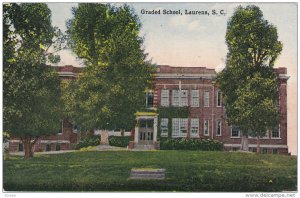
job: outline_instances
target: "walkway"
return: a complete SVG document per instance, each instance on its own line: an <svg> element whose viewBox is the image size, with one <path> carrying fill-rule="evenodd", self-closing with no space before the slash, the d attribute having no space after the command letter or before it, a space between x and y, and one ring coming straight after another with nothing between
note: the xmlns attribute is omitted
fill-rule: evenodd
<svg viewBox="0 0 300 198"><path fill-rule="evenodd" d="M88 151L140 151L155 150L153 149L146 149L142 148L128 149L123 147L119 147L107 145L99 145ZM81 152L78 150L59 150L61 151L56 151L38 152L34 152L34 155L53 154L58 154L74 152ZM24 152L10 152L9 154L11 155L18 156L24 156Z"/></svg>

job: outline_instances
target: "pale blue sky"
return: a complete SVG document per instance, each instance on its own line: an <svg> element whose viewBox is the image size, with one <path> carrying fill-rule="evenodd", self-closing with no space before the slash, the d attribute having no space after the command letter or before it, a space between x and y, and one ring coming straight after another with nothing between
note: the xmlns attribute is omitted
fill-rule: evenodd
<svg viewBox="0 0 300 198"><path fill-rule="evenodd" d="M153 62L159 64L168 64L178 66L205 66L213 68L223 63L226 56L225 34L227 21L232 14L236 6L241 4L231 3L129 3L135 10L139 16L143 26L140 34L145 37L145 48ZM284 66L289 67L296 64L297 34L297 4L293 3L254 3L260 7L264 14L265 19L274 24L278 29L279 40L283 41L284 47L282 53L277 62L276 66ZM180 16L176 15L141 15L141 9L152 10L161 10L165 9L170 10L181 10L183 13L185 9L190 10L223 10L227 13L226 16L202 16L184 15ZM65 24L66 20L72 17L71 12L71 7L76 6L78 3L48 3L53 15L53 24L65 30Z"/></svg>
<svg viewBox="0 0 300 198"><path fill-rule="evenodd" d="M225 43L225 37L227 22L232 15L235 8L239 5L245 6L249 4L242 3L128 3L134 8L142 23L141 35L145 38L144 46L147 53L149 54L148 59L152 59L152 63L176 66L203 66L220 70L224 65L227 51L227 47ZM266 19L277 27L279 39L283 44L283 50L275 64L275 67L287 67L290 78L288 84L288 123L289 135L288 139L292 152L296 153L297 113L297 99L297 3L253 3L261 8ZM72 17L71 8L78 3L48 3L49 8L52 10L52 24L64 30L66 29L65 24L66 20ZM184 10L206 10L210 12L214 9L217 11L222 10L226 12L225 16L184 15ZM141 14L141 9L150 10L181 10L183 15L151 15ZM70 64L79 66L70 50L61 53L62 60L59 65L65 65Z"/></svg>

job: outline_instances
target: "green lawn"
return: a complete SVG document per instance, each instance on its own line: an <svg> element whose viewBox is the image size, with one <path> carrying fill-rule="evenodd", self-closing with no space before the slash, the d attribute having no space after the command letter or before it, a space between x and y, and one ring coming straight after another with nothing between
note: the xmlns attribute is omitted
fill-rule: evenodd
<svg viewBox="0 0 300 198"><path fill-rule="evenodd" d="M7 191L194 191L198 192L215 191L239 192L254 191L282 191L291 190L296 191L297 175L297 162L296 157L279 155L258 155L251 153L227 152L178 151L87 151L52 155L36 155L33 159L25 160L20 157L15 157L11 156L9 160L4 160L4 189ZM129 179L130 171L133 168L166 168L166 180L135 180Z"/></svg>

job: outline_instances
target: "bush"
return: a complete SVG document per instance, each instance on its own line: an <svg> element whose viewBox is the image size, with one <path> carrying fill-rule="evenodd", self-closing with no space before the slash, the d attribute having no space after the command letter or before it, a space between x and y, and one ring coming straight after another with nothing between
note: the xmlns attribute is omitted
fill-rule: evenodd
<svg viewBox="0 0 300 198"><path fill-rule="evenodd" d="M160 149L163 150L193 150L212 151L222 151L223 149L223 143L219 141L215 140L206 139L202 140L194 139L186 140L188 139L180 139L163 138L160 142Z"/></svg>
<svg viewBox="0 0 300 198"><path fill-rule="evenodd" d="M129 144L130 140L130 136L110 136L109 139L109 145L114 146L123 147L127 147Z"/></svg>
<svg viewBox="0 0 300 198"><path fill-rule="evenodd" d="M100 144L100 137L98 136L88 136L81 138L79 142L75 145L75 149L78 150L82 148L92 146L96 146Z"/></svg>

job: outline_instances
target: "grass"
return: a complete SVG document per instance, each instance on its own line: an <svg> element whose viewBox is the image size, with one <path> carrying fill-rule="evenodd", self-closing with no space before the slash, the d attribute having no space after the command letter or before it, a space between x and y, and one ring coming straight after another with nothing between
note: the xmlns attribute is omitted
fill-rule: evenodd
<svg viewBox="0 0 300 198"><path fill-rule="evenodd" d="M250 153L228 152L172 151L91 151L78 152L52 155L39 155L29 160L25 160L20 157L10 157L10 159L4 161L4 189L7 191L190 191L199 192L216 191L223 192L276 191L293 191L297 190L297 165L296 157L279 155L258 155ZM131 168L145 169L162 168L166 169L166 180L137 180L129 179Z"/></svg>

